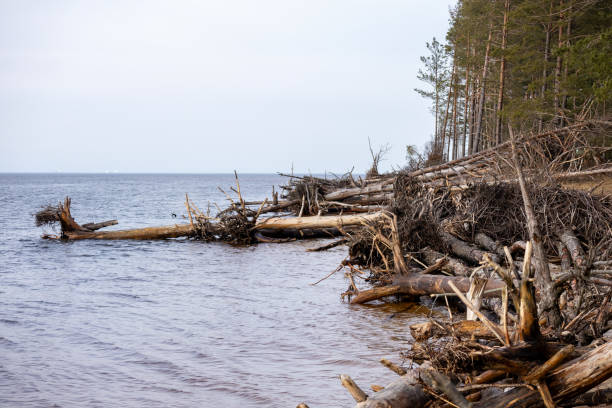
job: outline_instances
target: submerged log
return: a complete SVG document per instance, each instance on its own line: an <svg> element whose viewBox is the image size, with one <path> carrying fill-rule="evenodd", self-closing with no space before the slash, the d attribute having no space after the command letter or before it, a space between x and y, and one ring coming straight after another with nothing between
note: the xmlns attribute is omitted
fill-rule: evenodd
<svg viewBox="0 0 612 408"><path fill-rule="evenodd" d="M361 304L387 296L397 294L417 296L435 294L448 294L453 292L450 282L454 283L457 288L463 292L467 292L470 287L470 279L466 277L453 277L437 275L416 274L411 275L395 277L392 285L362 291L351 300L351 304ZM491 290L501 289L505 285L502 281L494 280L489 280L485 289L484 296L494 296L500 294L497 292L491 292Z"/></svg>

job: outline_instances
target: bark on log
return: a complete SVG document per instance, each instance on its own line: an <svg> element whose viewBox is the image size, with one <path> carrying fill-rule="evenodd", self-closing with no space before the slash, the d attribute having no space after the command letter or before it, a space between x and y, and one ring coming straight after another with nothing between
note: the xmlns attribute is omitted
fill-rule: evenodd
<svg viewBox="0 0 612 408"><path fill-rule="evenodd" d="M418 382L419 374L419 370L411 370L406 375L402 376L368 398L366 401L358 403L354 408L403 408L422 407L429 400L429 396L424 392L421 386Z"/></svg>
<svg viewBox="0 0 612 408"><path fill-rule="evenodd" d="M451 272L457 276L469 276L471 273L471 269L460 260L446 255L447 263L440 268L446 271ZM445 258L445 255L439 252L433 250L429 248L424 248L421 252L422 256L427 264L434 264L440 259Z"/></svg>
<svg viewBox="0 0 612 408"><path fill-rule="evenodd" d="M152 227L137 229L113 231L91 231L78 224L71 215L70 208L71 200L67 196L61 208L60 217L60 221L62 228L62 236L71 240L90 239L118 240L127 239L137 239L141 240L173 238L192 235L194 231L190 224L183 224L171 226L156 227Z"/></svg>
<svg viewBox="0 0 612 408"><path fill-rule="evenodd" d="M430 321L416 324L410 326L410 330L412 337L416 340L420 341L428 339L432 337L443 337L451 335L457 336L464 339L468 339L472 338L480 339L495 340L497 337L486 327L482 321L468 320L461 320L448 325L448 330L444 330L437 325ZM514 334L512 330L510 335Z"/></svg>
<svg viewBox="0 0 612 408"><path fill-rule="evenodd" d="M343 374L340 377L342 385L346 388L355 400L357 402L361 402L365 401L368 397L362 389L354 382L350 376Z"/></svg>
<svg viewBox="0 0 612 408"><path fill-rule="evenodd" d="M452 293L453 289L448 282L453 282L462 292L468 292L470 285L470 279L466 277L453 277L437 275L415 274L395 278L393 285L366 290L362 291L351 300L351 304L359 304L367 302L391 295L398 294L418 296L424 295ZM484 296L495 296L500 294L496 292L486 292L495 289L501 289L505 284L501 281L493 280L489 280L485 289Z"/></svg>
<svg viewBox="0 0 612 408"><path fill-rule="evenodd" d="M479 263L486 252L490 257L495 263L500 263L499 255L487 252L480 249L473 245L459 239L447 232L442 232L441 237L451 249L453 253L461 258L474 263Z"/></svg>
<svg viewBox="0 0 612 408"><path fill-rule="evenodd" d="M553 371L546 378L547 384L554 401L559 402L581 394L598 385L612 376L612 343L607 343L579 357L564 364ZM500 396L482 401L476 406L481 407L494 407L498 408L507 407L542 407L543 403L538 391L521 387L512 390Z"/></svg>
<svg viewBox="0 0 612 408"><path fill-rule="evenodd" d="M499 242L494 240L490 237L483 233L480 232L475 234L474 238L474 242L480 246L493 253L497 254L502 260L505 256L503 246Z"/></svg>
<svg viewBox="0 0 612 408"><path fill-rule="evenodd" d="M373 214L355 215L327 216L293 217L272 217L258 220L255 229L258 230L267 229L271 230L276 229L311 229L334 228L341 228L345 226L360 225L369 222L377 220L382 214L378 212Z"/></svg>
<svg viewBox="0 0 612 408"><path fill-rule="evenodd" d="M287 229L260 229L256 231L267 237L274 238L292 238L297 239L320 238L332 238L343 234L336 228L307 229L301 229L289 228Z"/></svg>
<svg viewBox="0 0 612 408"><path fill-rule="evenodd" d="M391 192L393 191L394 178L390 178L388 179L376 184L372 184L362 188L353 188L343 189L337 190L324 195L325 200L331 201L338 200L342 200L349 197L360 195L384 192L384 191Z"/></svg>
<svg viewBox="0 0 612 408"><path fill-rule="evenodd" d="M384 204L388 202L394 198L394 193L382 193L384 194L363 195L359 195L346 198L343 202L351 204L360 205L379 205Z"/></svg>
<svg viewBox="0 0 612 408"><path fill-rule="evenodd" d="M565 229L559 236L561 241L569 251L569 253L575 266L583 271L587 263L585 254L583 249L578 239L572 231Z"/></svg>
<svg viewBox="0 0 612 408"><path fill-rule="evenodd" d="M145 240L162 239L183 237L192 235L195 232L190 224L179 224L172 226L152 227L137 229L113 231L75 232L65 232L66 237L72 240L90 239L105 240L122 240L126 239Z"/></svg>
<svg viewBox="0 0 612 408"><path fill-rule="evenodd" d="M118 224L118 220L108 220L110 221L106 221L98 223L87 223L82 225L82 227L86 229L91 231L95 231L99 229Z"/></svg>

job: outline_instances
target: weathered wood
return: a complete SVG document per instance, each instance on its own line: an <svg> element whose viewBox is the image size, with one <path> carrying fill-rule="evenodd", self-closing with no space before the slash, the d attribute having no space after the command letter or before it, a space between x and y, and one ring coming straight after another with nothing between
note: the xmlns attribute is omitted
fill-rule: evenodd
<svg viewBox="0 0 612 408"><path fill-rule="evenodd" d="M447 324L448 330L442 328L438 325L430 321L411 325L410 330L412 337L416 340L420 341L435 337L454 336L465 339L472 339L470 338L492 340L497 338L484 324L482 321L474 320L463 320Z"/></svg>
<svg viewBox="0 0 612 408"><path fill-rule="evenodd" d="M427 385L436 390L443 393L459 408L471 408L472 404L459 392L451 381L447 376L432 369L422 372L422 378Z"/></svg>
<svg viewBox="0 0 612 408"><path fill-rule="evenodd" d="M523 267L522 278L520 285L519 328L518 332L519 336L519 340L524 341L538 340L540 337L540 332L534 287L529 277L530 264L532 251L531 241L527 241Z"/></svg>
<svg viewBox="0 0 612 408"><path fill-rule="evenodd" d="M569 254L573 262L576 267L582 270L585 268L587 263L585 254L580 242L573 232L569 229L565 229L559 236L561 241L569 251Z"/></svg>
<svg viewBox="0 0 612 408"><path fill-rule="evenodd" d="M429 396L423 391L422 387L418 382L420 370L411 370L405 375L400 377L386 386L380 391L370 396L366 401L356 404L354 408L405 408L422 407L429 400Z"/></svg>
<svg viewBox="0 0 612 408"><path fill-rule="evenodd" d="M439 259L446 258L447 262L440 269L451 272L457 276L468 276L471 274L471 270L466 264L459 260L428 248L423 248L421 252L426 263L431 264L435 264Z"/></svg>
<svg viewBox="0 0 612 408"><path fill-rule="evenodd" d="M356 188L340 189L327 194L326 193L324 197L326 201L342 200L349 197L368 194L393 191L393 186L394 178L390 178L388 179L376 184L372 184L362 188L360 187Z"/></svg>
<svg viewBox="0 0 612 408"><path fill-rule="evenodd" d="M99 229L118 224L118 220L110 220L106 221L97 223L87 223L82 225L82 227L86 229L91 231L95 231Z"/></svg>
<svg viewBox="0 0 612 408"><path fill-rule="evenodd" d="M401 367L390 361L384 358L383 357L380 361L384 366L388 368L392 371L401 376L407 374L407 371Z"/></svg>
<svg viewBox="0 0 612 408"><path fill-rule="evenodd" d="M487 279L477 276L472 276L470 287L467 293L467 298L472 304L477 311L479 311L481 306L482 300L482 296L486 285ZM477 317L475 312L468 308L466 312L466 320L476 320Z"/></svg>
<svg viewBox="0 0 612 408"><path fill-rule="evenodd" d="M389 286L377 287L367 290L361 291L351 300L350 304L360 304L365 303L385 297L395 295L401 293L401 286L396 285Z"/></svg>
<svg viewBox="0 0 612 408"><path fill-rule="evenodd" d="M452 293L453 290L449 283L452 282L461 290L465 292L470 289L470 279L466 277L459 277L435 275L415 274L394 278L393 285L362 291L350 301L353 304L359 304L364 303L387 296L397 294L419 296L424 295ZM498 293L486 292L489 290L500 289L504 286L503 282L495 280L489 280L485 289L484 296L495 296L500 294Z"/></svg>
<svg viewBox="0 0 612 408"><path fill-rule="evenodd" d="M62 228L62 237L73 240L90 239L112 240L133 239L141 240L174 238L192 235L194 231L193 227L189 224L178 224L173 226L153 227L126 230L112 231L91 231L78 224L72 217L70 210L71 199L67 196L62 206L61 204L60 221Z"/></svg>
<svg viewBox="0 0 612 408"><path fill-rule="evenodd" d="M559 402L581 394L598 385L612 376L612 343L607 343L586 353L581 357L567 362L551 372L546 377L546 381L554 402ZM524 388L516 388L508 392L490 399L481 400L477 406L485 408L491 407L496 408L509 407L522 408L543 406L540 394L537 390L531 390Z"/></svg>
<svg viewBox="0 0 612 408"><path fill-rule="evenodd" d="M301 229L289 228L287 229L260 229L254 232L263 234L263 236L271 238L291 238L298 239L321 238L332 238L343 234L339 229L335 228L307 229Z"/></svg>
<svg viewBox="0 0 612 408"><path fill-rule="evenodd" d="M377 213L352 215L322 216L294 217L272 217L258 220L255 227L256 230L267 229L271 230L278 229L311 229L334 228L343 228L344 226L361 225L365 223L374 221L380 218L383 213L375 212Z"/></svg>
<svg viewBox="0 0 612 408"><path fill-rule="evenodd" d="M68 232L64 234L68 239L73 240L91 239L100 240L122 240L126 239L143 240L149 240L173 238L183 237L192 235L194 231L190 224L178 224L173 226L151 227L136 229L112 231L78 232Z"/></svg>
<svg viewBox="0 0 612 408"><path fill-rule="evenodd" d="M63 204L60 203L59 207L60 211L59 215L61 227L63 233L75 232L84 231L89 231L84 228L75 221L72 216L70 207L71 205L71 201L70 197L66 197Z"/></svg>
<svg viewBox="0 0 612 408"><path fill-rule="evenodd" d="M357 402L361 402L365 401L368 397L362 389L352 380L350 376L343 374L340 377L342 385L346 388L355 400Z"/></svg>
<svg viewBox="0 0 612 408"><path fill-rule="evenodd" d="M557 292L552 281L540 230L530 197L527 188L519 158L514 134L511 125L509 127L510 138L513 164L519 180L519 184L524 205L525 213L527 220L527 225L534 252L533 262L536 273L536 285L540 293L540 304L542 311L541 315L547 318L548 322L551 327L556 328L562 324L562 320L557 300Z"/></svg>
<svg viewBox="0 0 612 408"><path fill-rule="evenodd" d="M474 242L488 251L497 254L500 258L504 258L504 253L503 246L498 242L494 240L486 234L479 232L474 235Z"/></svg>
<svg viewBox="0 0 612 408"><path fill-rule="evenodd" d="M567 345L556 353L549 359L543 364L535 369L523 378L525 382L532 383L536 383L540 381L543 377L555 368L559 366L565 360L574 352L574 345Z"/></svg>
<svg viewBox="0 0 612 408"><path fill-rule="evenodd" d="M474 263L479 263L483 258L483 254L489 254L490 258L496 263L500 262L499 256L493 253L489 253L480 249L477 247L459 239L448 232L442 232L441 237L449 246L453 253L461 258Z"/></svg>
<svg viewBox="0 0 612 408"><path fill-rule="evenodd" d="M454 282L449 282L449 285L452 289L466 306L474 312L474 313L497 338L503 345L510 346L505 341L502 329L494 323L492 322L473 305L453 283Z"/></svg>

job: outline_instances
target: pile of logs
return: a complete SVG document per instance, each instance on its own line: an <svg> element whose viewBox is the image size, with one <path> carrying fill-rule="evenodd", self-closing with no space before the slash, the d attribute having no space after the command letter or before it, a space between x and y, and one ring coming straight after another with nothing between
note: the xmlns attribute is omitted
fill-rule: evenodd
<svg viewBox="0 0 612 408"><path fill-rule="evenodd" d="M338 245L349 245L349 255L340 266L348 268L349 288L343 295L353 304L401 298L443 298L449 314L449 321L432 320L410 328L417 343L403 355L418 367L407 370L385 360L384 364L401 376L385 387L375 386L369 396L346 375L340 378L360 407L481 406L555 406L592 405L611 402L612 390L585 393L612 376L612 345L603 338L612 309L612 197L562 189L563 180L593 177L611 177L610 121L589 121L548 132L515 138L493 149L440 165L357 180L350 173L336 179L289 175L281 197L274 192L270 201L248 202L243 199L237 174L234 199L227 195L230 205L213 216L202 211L185 195L186 222L170 226L100 232L101 228L117 224L116 220L99 223L78 224L71 215L69 198L36 214L36 225L61 224L61 234L43 237L62 239L162 239L179 237L236 244L279 243L297 239L340 236L338 240L313 250L325 250ZM362 277L372 287L361 291L355 281ZM604 144L592 144L592 133L599 135Z"/></svg>

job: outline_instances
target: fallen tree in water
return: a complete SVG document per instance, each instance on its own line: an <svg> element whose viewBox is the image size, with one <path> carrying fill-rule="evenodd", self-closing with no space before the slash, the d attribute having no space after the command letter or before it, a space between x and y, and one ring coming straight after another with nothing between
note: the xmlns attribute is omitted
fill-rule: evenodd
<svg viewBox="0 0 612 408"><path fill-rule="evenodd" d="M111 231L96 231L102 228L118 224L116 220L79 225L71 215L71 199L67 196L64 201L56 206L48 206L36 214L37 225L51 225L58 222L61 226L61 236L44 235L45 238L59 238L73 240L91 239L104 240L120 240L124 239L149 240L184 237L201 238L208 240L219 240L238 243L251 243L251 241L272 242L279 238L297 238L330 237L342 234L339 229L359 225L380 217L380 212L360 215L339 215L296 217L271 217L259 219L259 213L245 208L244 211L227 211L215 219L198 214L190 214L190 223L163 226Z"/></svg>

